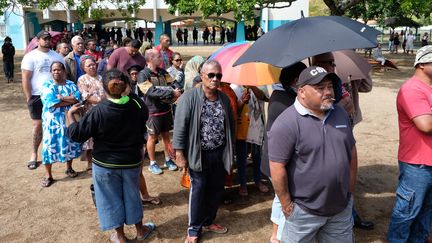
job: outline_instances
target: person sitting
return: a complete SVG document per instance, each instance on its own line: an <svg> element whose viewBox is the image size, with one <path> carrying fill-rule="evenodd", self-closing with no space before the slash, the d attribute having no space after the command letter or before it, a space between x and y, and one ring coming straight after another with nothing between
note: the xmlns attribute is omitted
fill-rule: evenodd
<svg viewBox="0 0 432 243"><path fill-rule="evenodd" d="M381 44L379 43L377 47L372 50L372 55L375 61L381 62L380 63L381 70L385 70L385 64L386 60L384 56L382 55Z"/></svg>

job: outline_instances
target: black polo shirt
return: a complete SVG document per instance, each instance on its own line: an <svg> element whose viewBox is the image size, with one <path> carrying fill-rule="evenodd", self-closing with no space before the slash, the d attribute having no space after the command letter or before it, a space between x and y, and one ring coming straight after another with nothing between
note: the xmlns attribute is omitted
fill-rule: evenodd
<svg viewBox="0 0 432 243"><path fill-rule="evenodd" d="M335 106L327 112L323 120L313 115L296 99L294 105L288 108L276 119L268 133L269 142L268 147L270 161L286 164L289 191L293 201L299 205L302 209L312 214L322 216L332 216L346 209L350 196L349 189L351 152L355 142L347 113L341 107Z"/></svg>

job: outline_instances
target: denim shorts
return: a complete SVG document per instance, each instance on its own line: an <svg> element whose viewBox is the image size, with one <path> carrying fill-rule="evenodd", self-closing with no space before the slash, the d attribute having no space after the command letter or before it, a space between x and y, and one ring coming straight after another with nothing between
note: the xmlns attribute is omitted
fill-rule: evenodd
<svg viewBox="0 0 432 243"><path fill-rule="evenodd" d="M305 211L296 203L294 203L294 207L292 213L285 221L284 225L279 225L279 227L283 227L281 241L285 243L304 242L314 242L314 241L326 243L331 243L335 242L342 243L354 243L352 208L353 200L352 195L347 206L343 211L333 216L327 217L314 215Z"/></svg>
<svg viewBox="0 0 432 243"><path fill-rule="evenodd" d="M124 224L131 225L141 222L143 217L143 210L139 187L139 179L141 171L141 167L130 169L110 169L101 167L93 163L93 170L92 174L93 178L98 216L101 231L104 231L114 229L123 226Z"/></svg>

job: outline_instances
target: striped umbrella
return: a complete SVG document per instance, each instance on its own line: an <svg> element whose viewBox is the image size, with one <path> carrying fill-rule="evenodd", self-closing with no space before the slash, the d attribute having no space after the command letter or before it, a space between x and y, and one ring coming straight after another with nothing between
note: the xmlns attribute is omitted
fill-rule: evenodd
<svg viewBox="0 0 432 243"><path fill-rule="evenodd" d="M257 86L278 83L281 69L265 63L247 63L234 67L232 66L237 59L254 43L252 42L235 42L227 45L217 51L211 55L209 59L213 59L218 61L222 67L222 71L223 75L222 82L231 83L240 85L244 85Z"/></svg>

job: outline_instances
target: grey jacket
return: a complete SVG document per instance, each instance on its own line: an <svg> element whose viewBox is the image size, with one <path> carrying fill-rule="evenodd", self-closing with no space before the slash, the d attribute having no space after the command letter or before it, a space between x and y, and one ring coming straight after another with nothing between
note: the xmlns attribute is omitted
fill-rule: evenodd
<svg viewBox="0 0 432 243"><path fill-rule="evenodd" d="M200 120L202 107L205 97L201 85L188 91L181 96L178 102L175 115L173 141L173 149L183 149L189 165L189 169L199 172L202 172L201 155L200 132ZM235 124L233 118L229 100L227 96L218 90L218 99L221 100L225 113L225 118L226 144L223 153L224 168L229 174L234 160L233 148L234 128Z"/></svg>
<svg viewBox="0 0 432 243"><path fill-rule="evenodd" d="M65 64L66 68L66 79L73 81L76 85L77 81L77 64L74 57L74 53L72 50L69 54L64 57Z"/></svg>

